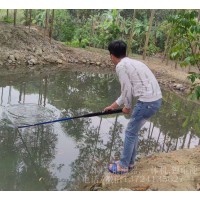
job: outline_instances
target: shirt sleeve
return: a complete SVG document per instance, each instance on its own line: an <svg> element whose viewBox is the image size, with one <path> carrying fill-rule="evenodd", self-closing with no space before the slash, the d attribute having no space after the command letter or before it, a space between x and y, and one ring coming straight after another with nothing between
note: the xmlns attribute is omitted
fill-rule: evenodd
<svg viewBox="0 0 200 200"><path fill-rule="evenodd" d="M115 102L120 106L124 103L123 102L122 94Z"/></svg>
<svg viewBox="0 0 200 200"><path fill-rule="evenodd" d="M129 109L132 107L132 86L130 80L130 79L126 70L125 66L119 65L121 66L118 66L116 70L121 86L121 95L116 101L116 102L119 106L123 104L124 104L125 107Z"/></svg>

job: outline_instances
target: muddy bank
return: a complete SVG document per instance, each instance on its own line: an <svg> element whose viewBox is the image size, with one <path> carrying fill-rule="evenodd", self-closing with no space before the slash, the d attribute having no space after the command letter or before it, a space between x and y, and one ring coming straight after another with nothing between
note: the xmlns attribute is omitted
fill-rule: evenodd
<svg viewBox="0 0 200 200"><path fill-rule="evenodd" d="M103 68L109 68L111 65L107 55L107 59L105 56L98 53L86 51L82 49L79 49L67 47L63 44L57 41L53 40L50 41L48 37L44 36L43 32L36 27L32 27L29 32L29 29L23 26L13 27L12 25L0 24L0 67L1 71L5 70L8 73L18 72L33 71L33 70L42 72L44 68L51 65L55 68L66 68L71 67L78 64L87 67L93 66Z"/></svg>

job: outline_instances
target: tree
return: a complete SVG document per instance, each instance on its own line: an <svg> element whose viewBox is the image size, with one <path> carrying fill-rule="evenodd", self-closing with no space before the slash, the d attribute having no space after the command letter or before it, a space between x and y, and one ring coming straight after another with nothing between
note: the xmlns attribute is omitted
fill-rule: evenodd
<svg viewBox="0 0 200 200"><path fill-rule="evenodd" d="M30 31L31 24L32 20L32 9L30 9L29 12L29 24L28 22L29 26L29 33Z"/></svg>
<svg viewBox="0 0 200 200"><path fill-rule="evenodd" d="M46 9L45 20L45 25L44 32L44 36L45 38L47 27L48 29L48 15L49 17L48 9Z"/></svg>
<svg viewBox="0 0 200 200"><path fill-rule="evenodd" d="M134 9L133 17L132 21L132 25L130 29L129 40L128 38L127 47L127 54L129 55L131 52L132 42L134 34L134 26L136 15L136 9Z"/></svg>
<svg viewBox="0 0 200 200"><path fill-rule="evenodd" d="M154 14L155 14L155 10L153 10L155 9L151 10L151 15L150 16L149 23L148 32L146 32L146 37L144 49L143 54L143 60L147 59L146 58L146 54L148 47L149 40L152 26Z"/></svg>
<svg viewBox="0 0 200 200"><path fill-rule="evenodd" d="M60 41L65 42L71 42L74 36L75 39L76 32L75 31L75 27L76 29L76 30L80 30L82 26L82 25L77 24L74 18L71 17L69 13L69 10L55 10L54 25L53 38ZM83 32L79 31L81 32L77 35L81 37L81 33Z"/></svg>
<svg viewBox="0 0 200 200"><path fill-rule="evenodd" d="M196 81L199 79L200 81L200 53L199 49L200 45L200 23L198 20L198 12L194 10L190 11L185 10L181 10L178 14L170 17L169 22L171 22L172 26L172 33L174 36L174 40L177 42L172 46L171 51L171 58L179 62L182 67L187 66L191 67L191 66L195 67L199 71L197 72L193 72L189 73L188 79L192 82L191 93L190 97L193 99L200 99L200 84Z"/></svg>
<svg viewBox="0 0 200 200"><path fill-rule="evenodd" d="M6 17L8 21L9 15L9 9L7 9L7 17Z"/></svg>
<svg viewBox="0 0 200 200"><path fill-rule="evenodd" d="M52 11L50 22L51 23L50 28L49 34L50 42L51 44L51 41L53 29L54 15L54 8Z"/></svg>
<svg viewBox="0 0 200 200"><path fill-rule="evenodd" d="M14 26L16 26L16 22L17 14L17 9L14 9Z"/></svg>

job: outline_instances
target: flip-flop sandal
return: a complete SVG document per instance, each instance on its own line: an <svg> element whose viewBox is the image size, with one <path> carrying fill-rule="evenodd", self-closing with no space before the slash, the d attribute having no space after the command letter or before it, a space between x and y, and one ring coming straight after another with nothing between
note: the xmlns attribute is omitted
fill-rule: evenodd
<svg viewBox="0 0 200 200"><path fill-rule="evenodd" d="M133 170L135 166L134 164L130 164L128 168L129 171Z"/></svg>
<svg viewBox="0 0 200 200"><path fill-rule="evenodd" d="M135 165L133 164L129 164L128 169L128 171L130 171L134 169ZM119 161L114 161L110 164L116 163L114 164L117 164L121 161L117 160Z"/></svg>
<svg viewBox="0 0 200 200"><path fill-rule="evenodd" d="M117 170L117 164L116 163L112 163L112 167L111 168L108 166L109 173L110 172L114 174L121 174L128 173L128 169L127 171L121 171Z"/></svg>

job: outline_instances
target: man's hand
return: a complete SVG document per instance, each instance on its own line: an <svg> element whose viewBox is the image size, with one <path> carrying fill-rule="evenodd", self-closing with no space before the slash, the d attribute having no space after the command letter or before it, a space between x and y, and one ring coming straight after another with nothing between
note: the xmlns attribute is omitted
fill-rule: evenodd
<svg viewBox="0 0 200 200"><path fill-rule="evenodd" d="M129 109L125 107L122 109L122 112L125 114L129 114L131 110L132 109Z"/></svg>
<svg viewBox="0 0 200 200"><path fill-rule="evenodd" d="M113 104L105 108L104 107L104 111L113 110L118 108L119 107L117 103L115 101Z"/></svg>
<svg viewBox="0 0 200 200"><path fill-rule="evenodd" d="M115 109L111 106L107 106L109 107L104 108L104 111L113 110Z"/></svg>

